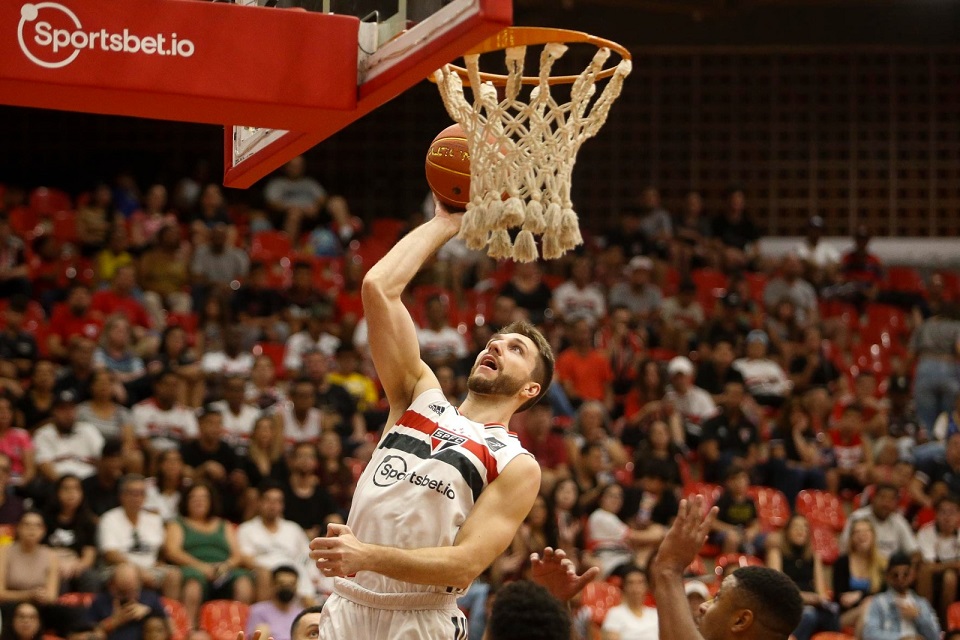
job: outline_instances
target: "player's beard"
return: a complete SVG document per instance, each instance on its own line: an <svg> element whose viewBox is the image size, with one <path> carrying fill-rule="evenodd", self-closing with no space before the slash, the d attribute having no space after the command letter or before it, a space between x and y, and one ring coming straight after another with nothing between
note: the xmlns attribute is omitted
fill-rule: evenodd
<svg viewBox="0 0 960 640"><path fill-rule="evenodd" d="M492 378L481 376L477 374L478 367L475 367L468 378L467 383L468 390L475 393L485 395L490 395L513 396L522 389L525 382L498 370L496 376Z"/></svg>

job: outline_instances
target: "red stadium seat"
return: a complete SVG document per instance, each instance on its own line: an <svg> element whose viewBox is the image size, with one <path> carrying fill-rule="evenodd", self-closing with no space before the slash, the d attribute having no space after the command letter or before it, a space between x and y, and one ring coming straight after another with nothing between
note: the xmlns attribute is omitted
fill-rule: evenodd
<svg viewBox="0 0 960 640"><path fill-rule="evenodd" d="M252 352L254 356L264 355L270 358L274 365L278 377L284 377L286 374L283 363L285 350L285 345L281 343L276 343L264 342L258 344L253 347Z"/></svg>
<svg viewBox="0 0 960 640"><path fill-rule="evenodd" d="M213 640L236 640L238 630L245 630L249 611L248 605L233 600L213 600L202 604L200 611L200 626L210 634Z"/></svg>
<svg viewBox="0 0 960 640"><path fill-rule="evenodd" d="M707 506L712 506L719 498L722 492L722 488L720 485L703 482L693 482L683 486L683 497L688 498L697 494L703 495L707 503Z"/></svg>
<svg viewBox="0 0 960 640"><path fill-rule="evenodd" d="M721 555L717 559L714 570L717 577L723 576L727 568L734 564L737 568L749 566L765 566L763 560L757 557L748 554L734 553Z"/></svg>
<svg viewBox="0 0 960 640"><path fill-rule="evenodd" d="M590 582L584 589L581 595L581 607L589 607L591 614L590 620L598 626L602 625L604 619L608 610L613 607L619 605L622 597L621 590L617 587L607 582Z"/></svg>
<svg viewBox="0 0 960 640"><path fill-rule="evenodd" d="M833 564L839 556L838 535L832 528L819 525L813 525L811 529L812 542L814 551L821 559L826 564Z"/></svg>
<svg viewBox="0 0 960 640"><path fill-rule="evenodd" d="M960 602L955 602L949 606L947 613L947 631L950 631L960 629Z"/></svg>
<svg viewBox="0 0 960 640"><path fill-rule="evenodd" d="M392 218L376 218L369 224L370 235L375 237L385 242L394 243L399 239L401 233L406 229L407 225L406 221Z"/></svg>
<svg viewBox="0 0 960 640"><path fill-rule="evenodd" d="M783 493L776 489L762 486L750 486L747 493L753 498L756 504L762 529L766 532L782 529L792 515L789 503Z"/></svg>
<svg viewBox="0 0 960 640"><path fill-rule="evenodd" d="M57 212L72 209L73 205L72 201L69 195L59 189L44 187L39 187L31 191L28 199L29 207L33 212L41 216L49 216Z"/></svg>
<svg viewBox="0 0 960 640"><path fill-rule="evenodd" d="M78 241L77 218L76 212L69 210L62 210L52 214L51 221L53 228L53 235L60 243L74 243Z"/></svg>
<svg viewBox="0 0 960 640"><path fill-rule="evenodd" d="M889 267L886 271L883 288L887 290L900 292L924 294L926 291L925 283L917 270L911 267Z"/></svg>
<svg viewBox="0 0 960 640"><path fill-rule="evenodd" d="M161 602L167 615L172 625L172 635L171 640L185 640L190 630L190 622L183 604L179 601L164 597L161 597Z"/></svg>
<svg viewBox="0 0 960 640"><path fill-rule="evenodd" d="M283 258L287 257L292 251L292 244L290 238L285 232L279 231L263 231L253 235L250 252L252 259L269 263L274 262L278 262Z"/></svg>
<svg viewBox="0 0 960 640"><path fill-rule="evenodd" d="M811 638L811 640L855 640L854 636L840 632L821 632L814 634Z"/></svg>
<svg viewBox="0 0 960 640"><path fill-rule="evenodd" d="M813 527L821 526L829 528L836 532L842 531L845 523L845 514L840 500L835 496L824 491L810 490L803 490L798 495L796 502L796 508L797 512L807 518Z"/></svg>

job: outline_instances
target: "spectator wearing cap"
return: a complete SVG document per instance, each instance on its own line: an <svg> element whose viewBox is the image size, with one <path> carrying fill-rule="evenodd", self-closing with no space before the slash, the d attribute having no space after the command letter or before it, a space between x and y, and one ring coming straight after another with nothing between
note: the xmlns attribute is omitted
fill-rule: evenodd
<svg viewBox="0 0 960 640"><path fill-rule="evenodd" d="M440 295L434 295L427 299L425 306L426 325L417 329L417 340L420 347L421 357L434 371L441 366L448 366L456 369L461 369L460 362L469 355L465 338L449 322L448 307L450 302Z"/></svg>
<svg viewBox="0 0 960 640"><path fill-rule="evenodd" d="M819 313L817 292L813 286L803 278L803 266L799 258L789 254L782 259L778 276L770 280L765 287L763 297L764 305L771 313L783 299L789 300L794 306L797 323L803 327L817 321Z"/></svg>
<svg viewBox="0 0 960 640"><path fill-rule="evenodd" d="M6 299L18 294L29 296L31 289L28 277L28 269L26 261L25 246L22 240L13 234L7 213L3 211L0 215L0 298Z"/></svg>
<svg viewBox="0 0 960 640"><path fill-rule="evenodd" d="M685 352L694 347L695 338L705 321L704 310L696 298L696 284L691 280L685 279L680 282L677 294L664 299L660 307L660 315L662 322L662 334L661 341L667 346L678 352Z"/></svg>
<svg viewBox="0 0 960 640"><path fill-rule="evenodd" d="M887 590L873 597L865 616L861 640L939 640L941 631L937 616L929 602L910 589L915 579L914 562L908 553L899 551L890 556L886 570L886 578Z"/></svg>
<svg viewBox="0 0 960 640"><path fill-rule="evenodd" d="M698 626L700 622L701 614L700 606L710 598L708 586L699 580L688 580L684 585L684 590L691 612L692 617Z"/></svg>
<svg viewBox="0 0 960 640"><path fill-rule="evenodd" d="M299 331L288 338L283 353L283 367L288 371L299 371L303 363L303 354L314 349L318 350L329 358L333 356L340 344L340 339L334 336L330 331L330 327L333 320L333 308L328 303L322 302L313 306L308 313L306 325L303 331Z"/></svg>
<svg viewBox="0 0 960 640"><path fill-rule="evenodd" d="M704 422L699 447L699 452L704 464L703 477L705 481L717 483L722 480L726 469L734 463L749 471L758 463L760 451L760 441L757 426L743 409L745 398L743 382L731 380L726 383L720 413Z"/></svg>
<svg viewBox="0 0 960 640"><path fill-rule="evenodd" d="M180 378L170 370L162 371L155 377L153 385L153 396L135 405L132 410L134 430L144 452L148 469L152 469L158 452L181 447L182 442L194 439L198 436L198 428L195 413L177 400Z"/></svg>
<svg viewBox="0 0 960 640"><path fill-rule="evenodd" d="M609 295L610 306L623 306L630 310L634 317L642 321L647 321L659 308L662 302L662 295L659 287L651 281L654 264L652 260L645 256L636 256L631 259L626 268L627 281L615 284L611 289Z"/></svg>
<svg viewBox="0 0 960 640"><path fill-rule="evenodd" d="M585 401L592 400L601 402L608 411L613 410L613 372L609 361L604 353L593 346L594 330L589 320L580 318L567 326L567 336L570 343L569 347L560 352L556 359L556 377L573 406L577 407Z"/></svg>
<svg viewBox="0 0 960 640"><path fill-rule="evenodd" d="M743 377L747 390L757 403L761 405L777 408L781 406L792 389L792 384L780 365L767 357L767 350L769 343L769 339L765 331L759 330L752 330L746 337L746 357L734 361L733 367L739 371Z"/></svg>
<svg viewBox="0 0 960 640"><path fill-rule="evenodd" d="M695 449L699 443L704 423L717 414L717 407L709 393L694 385L695 368L692 362L684 356L677 356L670 360L667 366L669 385L664 398L665 402L671 405L682 416L687 446Z"/></svg>
<svg viewBox="0 0 960 640"><path fill-rule="evenodd" d="M575 316L589 317L595 322L600 320L606 312L606 301L603 293L593 281L593 260L588 256L583 255L575 257L570 267L570 277L553 291L551 307L561 321L567 320Z"/></svg>
<svg viewBox="0 0 960 640"><path fill-rule="evenodd" d="M837 269L841 259L839 251L832 245L821 240L825 230L825 224L822 216L812 216L808 221L806 229L805 238L793 248L793 252L806 267L808 276L814 284L820 284L829 279Z"/></svg>
<svg viewBox="0 0 960 640"><path fill-rule="evenodd" d="M119 481L123 473L123 443L118 439L107 439L104 443L97 465L96 473L81 481L87 505L93 513L98 518L108 511L119 506Z"/></svg>
<svg viewBox="0 0 960 640"><path fill-rule="evenodd" d="M76 398L70 391L63 391L57 397L54 403L51 422L40 428L34 435L34 443L36 450L36 458L41 478L53 484L62 475L70 473L82 479L96 474L96 465L104 445L104 438L94 425L76 420Z"/></svg>
<svg viewBox="0 0 960 640"><path fill-rule="evenodd" d="M902 551L915 556L919 556L919 549L914 532L906 519L898 510L899 491L895 486L887 484L877 484L869 505L854 510L849 516L838 540L841 552L846 552L850 541L851 529L856 522L862 519L869 521L875 530L877 551L885 558L890 558L896 551Z"/></svg>

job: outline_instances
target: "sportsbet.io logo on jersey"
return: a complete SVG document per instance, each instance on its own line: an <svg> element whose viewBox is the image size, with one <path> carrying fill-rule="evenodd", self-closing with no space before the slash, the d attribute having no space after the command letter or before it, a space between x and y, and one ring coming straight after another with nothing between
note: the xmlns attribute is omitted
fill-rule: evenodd
<svg viewBox="0 0 960 640"><path fill-rule="evenodd" d="M405 482L411 485L434 491L451 500L457 499L454 489L444 481L433 479L429 475L408 471L407 463L402 457L394 455L388 455L379 464L373 477L373 483L380 487L389 487L401 482Z"/></svg>
<svg viewBox="0 0 960 640"><path fill-rule="evenodd" d="M188 58L194 55L196 48L193 42L174 33L133 34L126 28L119 32L112 32L105 29L85 28L76 13L64 5L54 2L24 3L21 8L18 29L18 42L25 56L39 66L51 69L65 67L74 61L83 50L95 50L113 53L150 55Z"/></svg>

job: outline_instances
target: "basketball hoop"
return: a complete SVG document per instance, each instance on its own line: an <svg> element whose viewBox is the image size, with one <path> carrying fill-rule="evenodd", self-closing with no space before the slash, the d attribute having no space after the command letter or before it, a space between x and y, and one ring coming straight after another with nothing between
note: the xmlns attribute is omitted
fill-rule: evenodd
<svg viewBox="0 0 960 640"><path fill-rule="evenodd" d="M459 234L471 250L486 249L490 257L528 262L538 258L535 235L541 236L543 258L555 259L582 243L579 224L570 196L572 172L580 146L601 129L632 67L630 52L618 44L585 33L561 29L510 27L464 54L465 67L447 65L433 74L448 113L464 129L471 158L470 198ZM554 66L574 42L599 47L586 69L580 75L550 76ZM507 75L483 73L479 70L480 54L505 50ZM527 46L542 45L538 76L522 75ZM571 85L569 102L560 103L551 93L551 85ZM613 50L622 58L616 66L603 68ZM525 103L520 94L523 85L534 85ZM464 97L463 86L471 87L473 104ZM598 97L597 82L609 80ZM510 230L520 228L515 242L511 241ZM503 99L499 98L497 87L503 87Z"/></svg>

